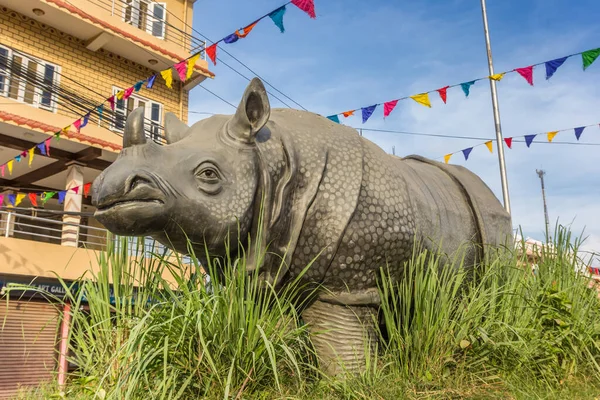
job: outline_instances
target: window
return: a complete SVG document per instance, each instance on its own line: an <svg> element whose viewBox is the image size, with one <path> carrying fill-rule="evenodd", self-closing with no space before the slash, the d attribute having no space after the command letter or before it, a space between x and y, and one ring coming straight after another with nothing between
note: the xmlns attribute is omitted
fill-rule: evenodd
<svg viewBox="0 0 600 400"><path fill-rule="evenodd" d="M145 126L146 136L158 143L162 143L161 132L163 109L162 104L137 96L133 95L125 100L115 100L115 114L112 129L116 131L122 132L125 126L125 122L129 113L139 107L144 107L145 111ZM114 87L113 90L113 96L122 89Z"/></svg>
<svg viewBox="0 0 600 400"><path fill-rule="evenodd" d="M144 30L157 38L164 39L166 30L166 3L157 3L150 0L124 0L123 15L123 20L128 23L140 29Z"/></svg>
<svg viewBox="0 0 600 400"><path fill-rule="evenodd" d="M0 95L6 97L54 112L56 111L56 99L54 93L54 86L58 86L58 67L39 59L34 58L8 48L0 46Z"/></svg>

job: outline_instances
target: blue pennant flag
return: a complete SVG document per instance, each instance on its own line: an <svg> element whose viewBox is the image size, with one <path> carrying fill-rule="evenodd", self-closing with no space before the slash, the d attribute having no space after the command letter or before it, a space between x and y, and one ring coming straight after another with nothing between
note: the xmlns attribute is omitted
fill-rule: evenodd
<svg viewBox="0 0 600 400"><path fill-rule="evenodd" d="M578 128L574 128L576 139L579 140L581 135L583 132L585 127L576 127Z"/></svg>
<svg viewBox="0 0 600 400"><path fill-rule="evenodd" d="M17 155L15 158L16 161L19 162L21 161L21 155Z"/></svg>
<svg viewBox="0 0 600 400"><path fill-rule="evenodd" d="M147 85L146 87L149 89L151 89L152 88L156 78L156 74L155 74L148 78Z"/></svg>
<svg viewBox="0 0 600 400"><path fill-rule="evenodd" d="M134 84L134 88L135 92L138 92L141 88L143 84L146 81L140 81Z"/></svg>
<svg viewBox="0 0 600 400"><path fill-rule="evenodd" d="M568 56L565 57L545 62L546 72L546 80L550 79L559 67L565 62L568 57Z"/></svg>
<svg viewBox="0 0 600 400"><path fill-rule="evenodd" d="M463 154L464 154L465 160L468 160L469 155L471 152L473 148L471 148L473 147L462 150Z"/></svg>
<svg viewBox="0 0 600 400"><path fill-rule="evenodd" d="M285 29L283 23L283 18L286 11L286 7L285 5L270 13L269 16L272 20L275 25L279 28L281 33L284 33Z"/></svg>
<svg viewBox="0 0 600 400"><path fill-rule="evenodd" d="M334 122L339 124L340 123L338 115L337 114L335 115L331 115L327 117L329 119Z"/></svg>
<svg viewBox="0 0 600 400"><path fill-rule="evenodd" d="M532 135L525 135L525 139L527 147L531 147L530 146L536 136L536 134Z"/></svg>
<svg viewBox="0 0 600 400"><path fill-rule="evenodd" d="M80 129L86 126L88 123L90 115L89 111L83 118L83 121L80 126Z"/></svg>
<svg viewBox="0 0 600 400"><path fill-rule="evenodd" d="M62 204L64 202L66 194L66 191L59 191L58 194L58 200L59 204Z"/></svg>
<svg viewBox="0 0 600 400"><path fill-rule="evenodd" d="M45 143L41 143L36 146L40 151L41 154L45 156L47 155L46 150Z"/></svg>
<svg viewBox="0 0 600 400"><path fill-rule="evenodd" d="M9 194L8 197L9 203L14 206L15 204L16 199L16 195L12 194Z"/></svg>
<svg viewBox="0 0 600 400"><path fill-rule="evenodd" d="M469 81L471 82L467 82L461 83L461 87L466 97L468 97L470 93L470 87L475 84L475 81Z"/></svg>
<svg viewBox="0 0 600 400"><path fill-rule="evenodd" d="M101 123L102 119L104 106L103 104L98 107L97 106L97 111L99 116L99 120Z"/></svg>
<svg viewBox="0 0 600 400"><path fill-rule="evenodd" d="M239 38L234 32L223 39L224 42L228 44L235 43Z"/></svg>
<svg viewBox="0 0 600 400"><path fill-rule="evenodd" d="M362 122L365 123L370 117L373 113L377 105L373 105L371 106L362 108Z"/></svg>

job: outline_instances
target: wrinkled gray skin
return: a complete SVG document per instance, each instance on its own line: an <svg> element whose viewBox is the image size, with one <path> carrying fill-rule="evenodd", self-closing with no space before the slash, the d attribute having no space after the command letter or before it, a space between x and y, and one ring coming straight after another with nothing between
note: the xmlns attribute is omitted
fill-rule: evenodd
<svg viewBox="0 0 600 400"><path fill-rule="evenodd" d="M484 182L463 167L446 165L415 156L401 158L390 155L349 128L312 113L288 109L270 109L266 92L260 80L254 79L249 85L234 116L216 115L188 127L170 113L165 116L166 147L146 141L143 128L143 110L137 109L128 116L121 155L93 183L93 200L97 207L96 218L115 234L136 236L149 235L180 252L187 252L187 235L196 245L196 254L204 254L206 244L211 254L224 256L227 234L231 243L251 237L261 228L264 234L259 249L268 245L271 253L260 268L262 280L281 285L298 275L306 265L323 251L305 275L304 280L319 283L327 289L301 314L313 331L330 329L323 334L314 336L313 341L324 370L330 374L339 374L341 361L350 371L358 371L365 365L364 337L373 337L373 316L379 303L376 280L379 268L389 263L394 273L400 273L402 263L410 258L415 238L425 247L451 256L465 244L465 266L473 266L495 246L504 244L511 236L510 217ZM256 247L248 249L248 269L253 271ZM283 257L286 266L284 274L275 275ZM264 195L262 228L258 216Z"/></svg>

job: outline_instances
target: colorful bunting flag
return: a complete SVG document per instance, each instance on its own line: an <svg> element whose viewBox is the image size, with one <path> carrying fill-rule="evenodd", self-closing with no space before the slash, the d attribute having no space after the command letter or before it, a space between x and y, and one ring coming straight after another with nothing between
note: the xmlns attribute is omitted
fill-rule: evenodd
<svg viewBox="0 0 600 400"><path fill-rule="evenodd" d="M371 106L362 108L362 122L365 123L370 117L373 113L377 105L373 105Z"/></svg>
<svg viewBox="0 0 600 400"><path fill-rule="evenodd" d="M596 49L586 51L582 53L583 69L585 71L600 55L600 48L596 48Z"/></svg>
<svg viewBox="0 0 600 400"><path fill-rule="evenodd" d="M132 86L124 91L123 100L127 100L132 94L134 90L134 87Z"/></svg>
<svg viewBox="0 0 600 400"><path fill-rule="evenodd" d="M446 104L447 98L447 90L449 87L450 86L445 86L445 87L435 90L439 93L440 97L444 103L445 104Z"/></svg>
<svg viewBox="0 0 600 400"><path fill-rule="evenodd" d="M536 136L536 134L532 134L534 135L524 135L527 147L531 147L530 146Z"/></svg>
<svg viewBox="0 0 600 400"><path fill-rule="evenodd" d="M91 188L92 183L90 181L83 186L84 192L84 196L88 198L89 192Z"/></svg>
<svg viewBox="0 0 600 400"><path fill-rule="evenodd" d="M197 54L193 56L187 60L187 68L185 78L186 76L186 80L190 78L192 76L194 69L195 66L200 57L200 53L197 53Z"/></svg>
<svg viewBox="0 0 600 400"><path fill-rule="evenodd" d="M58 194L58 203L61 204L63 203L66 195L66 191L59 191Z"/></svg>
<svg viewBox="0 0 600 400"><path fill-rule="evenodd" d="M431 106L429 98L428 93L421 93L423 94L414 95L409 97L418 103L430 108Z"/></svg>
<svg viewBox="0 0 600 400"><path fill-rule="evenodd" d="M42 206L57 193L53 191L54 192L43 192L43 195L41 196Z"/></svg>
<svg viewBox="0 0 600 400"><path fill-rule="evenodd" d="M19 162L21 161L21 157L23 157L21 155L17 155L15 158L16 161Z"/></svg>
<svg viewBox="0 0 600 400"><path fill-rule="evenodd" d="M286 7L285 5L270 13L269 16L275 25L279 28L281 33L285 33L285 29L283 23L283 18L286 11Z"/></svg>
<svg viewBox="0 0 600 400"><path fill-rule="evenodd" d="M340 123L338 115L337 114L335 115L331 115L327 117L329 119L334 122L339 124Z"/></svg>
<svg viewBox="0 0 600 400"><path fill-rule="evenodd" d="M156 74L153 74L148 80L146 85L147 89L151 89L153 86L156 79Z"/></svg>
<svg viewBox="0 0 600 400"><path fill-rule="evenodd" d="M90 112L89 112L83 117L83 121L80 127L81 128L85 127L86 126L87 126L89 120L90 114Z"/></svg>
<svg viewBox="0 0 600 400"><path fill-rule="evenodd" d="M52 138L49 138L45 140L44 145L45 143L45 148L46 150L45 155L50 156L50 142Z"/></svg>
<svg viewBox="0 0 600 400"><path fill-rule="evenodd" d="M498 74L494 74L488 77L491 79L497 81L499 81L504 77L505 73L496 73Z"/></svg>
<svg viewBox="0 0 600 400"><path fill-rule="evenodd" d="M60 141L60 135L61 133L63 134L67 135L70 129L71 125L70 125L66 127L64 127L61 131L61 132L56 135L58 141L59 139Z"/></svg>
<svg viewBox="0 0 600 400"><path fill-rule="evenodd" d="M103 121L102 120L103 114L104 106L103 104L99 106L98 105L97 110L99 118L99 122Z"/></svg>
<svg viewBox="0 0 600 400"><path fill-rule="evenodd" d="M575 135L577 140L579 140L582 133L585 127L576 127L578 128L574 128Z"/></svg>
<svg viewBox="0 0 600 400"><path fill-rule="evenodd" d="M291 3L300 9L305 12L312 18L316 18L316 16L314 6L314 1L312 0L292 0Z"/></svg>
<svg viewBox="0 0 600 400"><path fill-rule="evenodd" d="M235 33L232 33L224 38L223 41L228 44L231 44L237 42L239 38Z"/></svg>
<svg viewBox="0 0 600 400"><path fill-rule="evenodd" d="M112 96L111 96L107 99L110 105L111 110L114 110L115 106L115 99L114 95Z"/></svg>
<svg viewBox="0 0 600 400"><path fill-rule="evenodd" d="M6 176L5 175L5 170L6 164L4 164L0 166L1 174L2 177Z"/></svg>
<svg viewBox="0 0 600 400"><path fill-rule="evenodd" d="M257 21L243 28L241 33L240 30L236 30L235 34L240 38L244 38L251 32L253 28L257 25L258 21Z"/></svg>
<svg viewBox="0 0 600 400"><path fill-rule="evenodd" d="M567 55L566 57L564 57L545 62L546 72L546 78L547 80L551 78L558 68L565 62L568 57Z"/></svg>
<svg viewBox="0 0 600 400"><path fill-rule="evenodd" d="M217 47L217 43L215 43L207 48L205 49L206 53L213 63L215 66L216 64L216 59Z"/></svg>
<svg viewBox="0 0 600 400"><path fill-rule="evenodd" d="M493 145L491 140L486 142L485 143L485 144L488 149L492 154L493 152Z"/></svg>
<svg viewBox="0 0 600 400"><path fill-rule="evenodd" d="M116 96L117 100L123 100L124 92L124 90L121 90L117 92Z"/></svg>
<svg viewBox="0 0 600 400"><path fill-rule="evenodd" d="M3 206L4 204L4 194L0 194L0 206Z"/></svg>
<svg viewBox="0 0 600 400"><path fill-rule="evenodd" d="M559 131L551 131L553 132L548 132L547 135L548 141L551 142L558 132Z"/></svg>
<svg viewBox="0 0 600 400"><path fill-rule="evenodd" d="M508 148L511 149L512 147L512 140L513 138L511 137L509 138L505 138L504 140Z"/></svg>
<svg viewBox="0 0 600 400"><path fill-rule="evenodd" d="M185 81L186 80L187 72L187 60L184 60L180 62L173 65L178 74L181 81Z"/></svg>
<svg viewBox="0 0 600 400"><path fill-rule="evenodd" d="M472 147L462 150L463 154L465 158L465 160L468 160L468 158L473 148L474 147Z"/></svg>
<svg viewBox="0 0 600 400"><path fill-rule="evenodd" d="M78 133L80 132L81 120L82 119L77 119L79 120L74 121L72 125L73 125Z"/></svg>
<svg viewBox="0 0 600 400"><path fill-rule="evenodd" d="M521 75L532 87L533 85L533 66L527 66L529 67L517 68L514 70Z"/></svg>
<svg viewBox="0 0 600 400"><path fill-rule="evenodd" d="M355 110L350 110L352 111L347 111L342 113L345 118L346 116L346 118L351 116L354 115Z"/></svg>
<svg viewBox="0 0 600 400"><path fill-rule="evenodd" d="M159 72L165 81L165 83L168 88L172 88L172 83L173 79L172 74L172 68L169 68Z"/></svg>
<svg viewBox="0 0 600 400"><path fill-rule="evenodd" d="M6 163L6 164L8 168L10 176L11 174L12 176L13 165L14 161L12 160L11 160Z"/></svg>
<svg viewBox="0 0 600 400"><path fill-rule="evenodd" d="M24 193L17 193L16 197L16 201L14 203L15 206L18 206L26 196Z"/></svg>
<svg viewBox="0 0 600 400"><path fill-rule="evenodd" d="M143 85L145 81L141 80L143 81L137 81L139 82L135 83L133 87L134 87L134 91L137 92L140 90Z"/></svg>
<svg viewBox="0 0 600 400"><path fill-rule="evenodd" d="M466 97L468 97L470 92L470 87L475 84L475 81L471 81L469 82L465 82L460 84L463 91Z"/></svg>
<svg viewBox="0 0 600 400"><path fill-rule="evenodd" d="M453 154L448 154L444 156L444 160L447 165L449 161L452 155Z"/></svg>
<svg viewBox="0 0 600 400"><path fill-rule="evenodd" d="M37 194L35 193L29 193L28 196L31 203L34 207L38 207L37 198Z"/></svg>
<svg viewBox="0 0 600 400"><path fill-rule="evenodd" d="M29 157L28 165L30 168L34 157L35 149L35 147L28 149Z"/></svg>
<svg viewBox="0 0 600 400"><path fill-rule="evenodd" d="M398 100L393 100L384 103L384 118L390 115L390 114L394 109L396 106L398 102Z"/></svg>
<svg viewBox="0 0 600 400"><path fill-rule="evenodd" d="M10 206L15 206L16 196L13 194L8 194L8 199Z"/></svg>

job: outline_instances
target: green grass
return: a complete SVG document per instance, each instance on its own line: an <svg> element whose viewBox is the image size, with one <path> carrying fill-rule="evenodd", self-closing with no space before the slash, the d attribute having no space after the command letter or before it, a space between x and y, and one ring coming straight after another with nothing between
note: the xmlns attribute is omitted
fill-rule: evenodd
<svg viewBox="0 0 600 400"><path fill-rule="evenodd" d="M596 291L588 287L588 278L577 269L582 265L576 255L580 242L559 225L554 236L554 254L543 253L535 275L513 254L499 254L480 266L472 278L461 269L443 268L434 255L419 251L404 265L400 280L392 278L392 266L381 268L380 293L383 299L381 339L377 354L370 358L365 373L344 379L330 379L319 374L306 330L296 312L297 293L303 289L295 282L278 291L260 284L255 276L245 273L245 257L234 260L211 260L206 267L210 271L223 270L223 277L214 274L209 286L204 285L198 267L158 255L133 260L125 252L110 248L100 257L101 272L72 292L73 314L72 347L73 361L80 367L61 394L55 386L24 394L22 398L188 399L192 398L247 399L297 398L302 399L561 399L566 398L597 399L600 393L600 302ZM160 275L167 269L177 278L173 288ZM89 313L79 308L83 294L89 303ZM115 288L112 302L107 277L112 276Z"/></svg>

